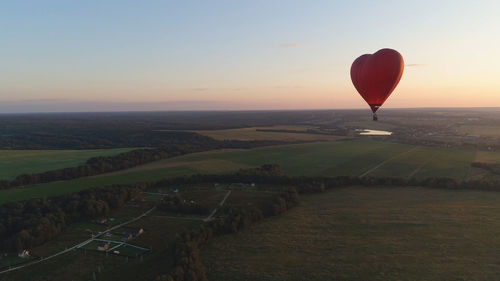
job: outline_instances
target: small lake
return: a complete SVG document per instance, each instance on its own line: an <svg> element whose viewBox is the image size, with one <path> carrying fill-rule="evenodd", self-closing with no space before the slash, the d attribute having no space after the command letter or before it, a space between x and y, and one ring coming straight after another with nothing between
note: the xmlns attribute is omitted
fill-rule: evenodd
<svg viewBox="0 0 500 281"><path fill-rule="evenodd" d="M358 129L360 135L364 135L381 136L392 135L392 132L388 131L379 130L363 129Z"/></svg>

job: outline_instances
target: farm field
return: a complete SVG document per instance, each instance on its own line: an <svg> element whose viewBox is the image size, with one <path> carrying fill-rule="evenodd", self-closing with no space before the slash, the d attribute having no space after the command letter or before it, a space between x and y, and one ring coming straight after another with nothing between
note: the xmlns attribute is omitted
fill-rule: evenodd
<svg viewBox="0 0 500 281"><path fill-rule="evenodd" d="M248 141L249 140L272 140L281 141L285 140L290 142L295 141L323 141L339 139L344 137L330 135L312 134L306 133L306 129L312 129L317 128L312 126L304 126L296 125L294 126L279 126L257 127L252 127L232 129L216 130L203 130L193 131L199 134L208 136L218 140L227 140L227 139ZM305 133L276 132L257 131L259 130L288 130L301 131Z"/></svg>
<svg viewBox="0 0 500 281"><path fill-rule="evenodd" d="M116 149L77 150L0 150L0 180L11 180L22 174L29 173L38 173L58 169L80 165L84 164L87 159L98 156L109 156L132 150L134 148L120 148Z"/></svg>
<svg viewBox="0 0 500 281"><path fill-rule="evenodd" d="M490 173L483 170L471 170L470 163L476 161L477 155L481 154L481 158L488 158L490 162L500 161L500 153L462 149L448 149L437 147L426 147L385 142L367 139L285 145L259 148L247 150L227 150L196 153L158 161L126 170L107 174L61 182L56 182L37 185L20 189L12 189L0 191L0 203L46 196L53 196L99 186L130 183L142 181L150 181L163 178L187 175L198 173L228 173L243 168L255 167L271 163L280 165L286 174L298 176L306 175L336 176L340 175L367 176L390 176L423 178L432 177L450 177L460 179L497 178Z"/></svg>
<svg viewBox="0 0 500 281"><path fill-rule="evenodd" d="M257 166L268 163L279 164L286 174L298 176L303 175L316 175L327 176L350 175L401 176L423 178L431 176L448 177L463 179L468 178L471 162L475 161L476 150L448 149L407 145L363 139L357 140L313 143L277 146L246 150L237 150L197 153L160 161L130 169L126 173L149 170L153 171L181 165L196 169L200 172L220 172ZM490 152L480 152L486 155ZM500 161L500 157L496 160Z"/></svg>
<svg viewBox="0 0 500 281"><path fill-rule="evenodd" d="M459 127L458 132L461 134L466 135L487 136L491 136L496 137L500 136L500 126L486 125L463 125Z"/></svg>
<svg viewBox="0 0 500 281"><path fill-rule="evenodd" d="M475 159L476 162L493 163L499 163L500 161L500 152L480 151L479 150L476 154Z"/></svg>
<svg viewBox="0 0 500 281"><path fill-rule="evenodd" d="M488 192L438 190L419 188L382 188L350 187L302 197L302 205L279 217L273 218L240 233L218 237L202 251L202 260L206 267L209 280L371 280L498 280L500 269L498 262L498 250L500 242L497 238L500 231L500 193Z"/></svg>

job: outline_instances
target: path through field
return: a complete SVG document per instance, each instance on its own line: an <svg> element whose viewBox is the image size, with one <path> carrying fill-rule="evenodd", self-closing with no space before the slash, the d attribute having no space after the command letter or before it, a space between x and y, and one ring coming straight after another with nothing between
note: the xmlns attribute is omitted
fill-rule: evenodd
<svg viewBox="0 0 500 281"><path fill-rule="evenodd" d="M395 159L411 152L418 148L419 147L414 147L406 151L396 155L390 158L385 160L373 167L368 170L359 176L362 177L366 176L369 174L385 164Z"/></svg>
<svg viewBox="0 0 500 281"><path fill-rule="evenodd" d="M213 220L213 217L218 210L218 208L215 208L212 212L207 218L203 219L204 222L207 222ZM225 196L219 204L220 207L222 207L227 199L231 193L231 190L229 190L226 194Z"/></svg>
<svg viewBox="0 0 500 281"><path fill-rule="evenodd" d="M409 174L411 175L408 175L408 178L410 178L414 176L416 174L427 164L432 160L434 159L436 155L435 154L431 156L425 161L414 170Z"/></svg>

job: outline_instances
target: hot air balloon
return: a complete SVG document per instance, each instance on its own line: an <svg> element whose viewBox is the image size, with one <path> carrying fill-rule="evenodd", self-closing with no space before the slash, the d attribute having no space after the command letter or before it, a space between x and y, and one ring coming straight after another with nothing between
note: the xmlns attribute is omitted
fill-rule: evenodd
<svg viewBox="0 0 500 281"><path fill-rule="evenodd" d="M365 54L357 58L353 63L350 71L351 79L356 89L371 108L373 115L373 120L377 122L378 118L376 112L383 104L396 87L400 80L404 69L404 63L403 58L400 53L392 49L385 48L380 50L373 54Z"/></svg>

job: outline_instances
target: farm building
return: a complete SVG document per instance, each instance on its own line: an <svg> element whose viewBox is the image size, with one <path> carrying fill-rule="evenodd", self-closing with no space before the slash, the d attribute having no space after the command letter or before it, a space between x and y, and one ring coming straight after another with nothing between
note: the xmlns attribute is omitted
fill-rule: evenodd
<svg viewBox="0 0 500 281"><path fill-rule="evenodd" d="M133 236L131 233L127 232L123 232L122 235L122 241L125 242L130 240L134 237Z"/></svg>
<svg viewBox="0 0 500 281"><path fill-rule="evenodd" d="M130 240L134 238L135 238L145 232L143 228L139 228L134 231L130 233L128 232L123 232L122 235L122 241L125 242Z"/></svg>
<svg viewBox="0 0 500 281"><path fill-rule="evenodd" d="M29 251L24 249L25 250L20 250L18 253L18 257L23 258L27 258L31 255L29 255Z"/></svg>
<svg viewBox="0 0 500 281"><path fill-rule="evenodd" d="M140 228L136 230L134 234L134 237L136 237L140 235L144 232L143 228Z"/></svg>
<svg viewBox="0 0 500 281"><path fill-rule="evenodd" d="M100 242L97 248L98 251L107 251L109 249L110 243L101 242L101 244Z"/></svg>

